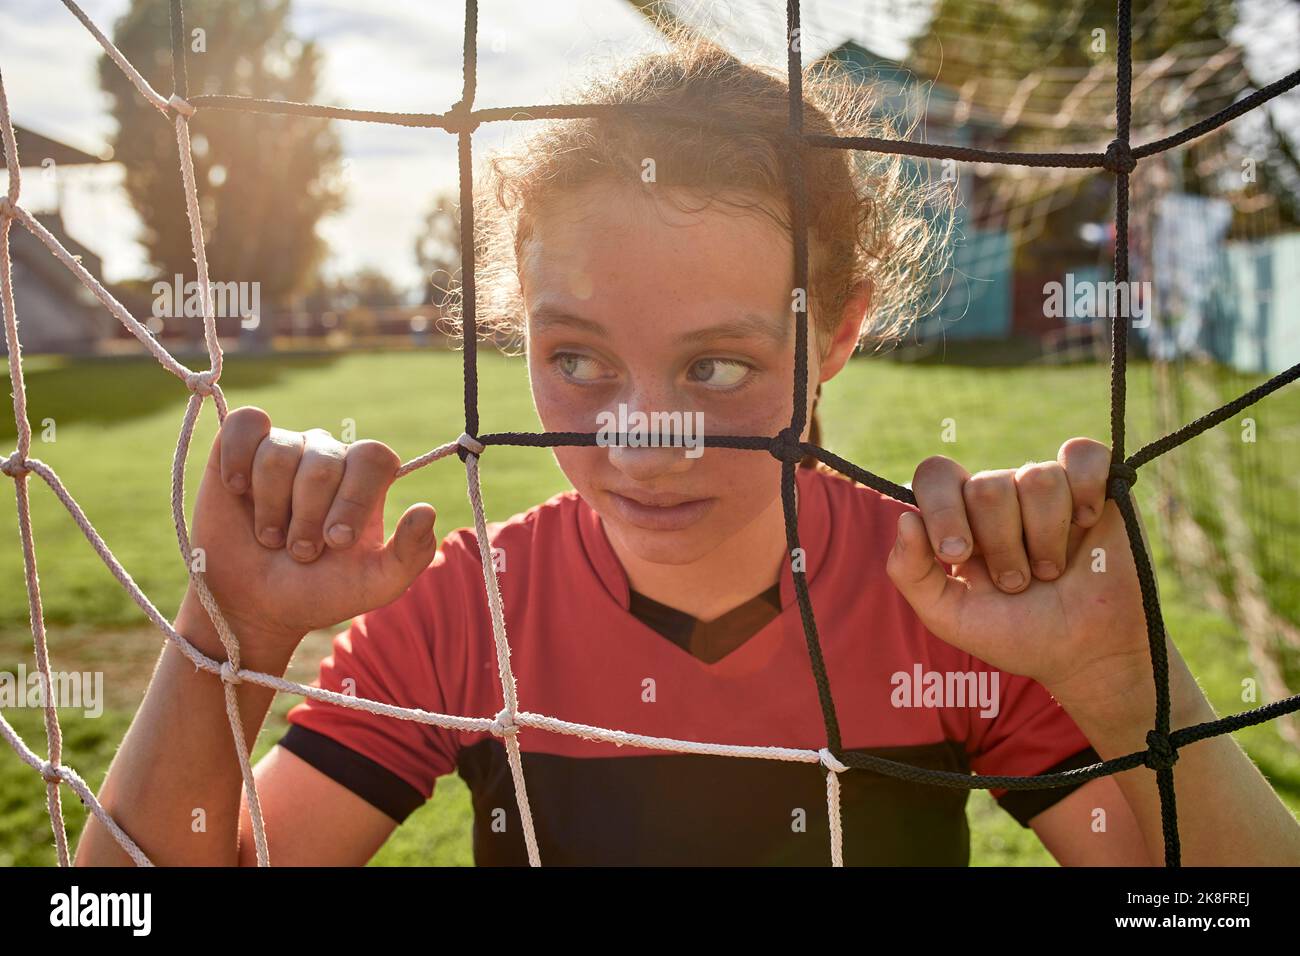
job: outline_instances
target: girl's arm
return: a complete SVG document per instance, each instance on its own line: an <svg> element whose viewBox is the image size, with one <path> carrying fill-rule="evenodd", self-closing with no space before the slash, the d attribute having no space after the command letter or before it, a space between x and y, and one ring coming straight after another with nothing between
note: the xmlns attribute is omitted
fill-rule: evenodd
<svg viewBox="0 0 1300 956"><path fill-rule="evenodd" d="M238 639L241 669L281 675L304 634L392 603L429 564L436 550L433 509L425 503L410 507L390 537L384 538L383 504L401 461L391 449L376 442L339 443L323 431L296 432L273 427L265 411L244 407L229 413L217 436L195 501L192 542L203 551L204 579ZM111 766L98 799L154 863L232 866L255 861L251 822L241 824L243 783L220 678L197 668L169 641L161 656L144 701ZM389 817L291 755L277 753L256 767L271 859L278 863L364 863L396 824ZM191 591L182 603L176 630L209 658L223 662L228 657L209 618ZM250 751L269 709L273 692L245 682L235 686L244 740ZM90 865L124 863L129 859L97 819L89 819L75 861Z"/></svg>
<svg viewBox="0 0 1300 956"><path fill-rule="evenodd" d="M1232 735L1227 734L1183 746L1173 767L1181 861L1186 866L1300 866L1300 825ZM1146 732L1152 726L1155 710L1153 682L1148 681L1123 694L1108 694L1093 700L1060 700L1104 760L1147 749ZM1152 864L1163 865L1166 854L1155 771L1142 767L1113 775L1136 821ZM1170 666L1171 730L1218 719L1177 650L1167 641ZM1079 862L1090 863L1100 841L1089 840L1089 832L1070 821L1049 837L1078 850Z"/></svg>
<svg viewBox="0 0 1300 956"><path fill-rule="evenodd" d="M1148 851L1140 823L1115 777L1111 775L1090 781L1031 819L1029 824L1044 846L1062 866L1123 866L1142 867L1156 865Z"/></svg>
<svg viewBox="0 0 1300 956"><path fill-rule="evenodd" d="M154 863L161 865L235 865L240 861L237 839L242 781L226 711L222 682L212 674L199 670L168 640L164 648L142 704L109 769L99 798L106 811L118 822ZM76 865L130 865L130 859L94 816L88 819L76 853ZM226 659L211 623L203 627L198 618L207 616L188 593L175 623L178 631L210 658ZM251 749L272 700L273 692L248 683L235 687L247 746ZM283 654L273 653L240 662L243 666L281 675L289 663Z"/></svg>
<svg viewBox="0 0 1300 956"><path fill-rule="evenodd" d="M170 641L165 646L143 702L111 766L99 799L106 809L156 865L253 866L257 861L252 825L225 706L224 686L213 674L197 670ZM254 767L271 862L276 865L360 865L369 860L396 827L395 821L341 785L278 746ZM84 866L132 865L132 861L97 818L89 817L78 846L74 863ZM178 631L211 658L225 659L214 628L197 602L188 594L176 623ZM235 687L246 744L251 751L274 695L272 691L245 682ZM240 659L243 667L281 676L289 663L286 654L273 652Z"/></svg>
<svg viewBox="0 0 1300 956"><path fill-rule="evenodd" d="M1146 734L1154 724L1155 696L1145 612L1132 551L1119 507L1106 496L1111 451L1101 443L1078 437L1063 444L1056 460L972 475L952 460L938 455L921 463L912 482L919 509L900 512L897 539L886 564L890 577L930 632L999 669L1034 678L1059 701L1104 760L1148 749ZM1179 752L1174 775L1183 862L1189 865L1300 865L1300 825L1233 739L1222 736L1189 745ZM1108 855L1068 808L1079 806L1085 792L1115 813L1115 787L1122 793L1152 864L1164 863L1164 843L1155 773L1143 766L1117 775L1109 791L1095 780L1041 815L1048 848L1080 862L1106 862ZM1171 697L1171 731L1216 717L1173 643L1166 637Z"/></svg>

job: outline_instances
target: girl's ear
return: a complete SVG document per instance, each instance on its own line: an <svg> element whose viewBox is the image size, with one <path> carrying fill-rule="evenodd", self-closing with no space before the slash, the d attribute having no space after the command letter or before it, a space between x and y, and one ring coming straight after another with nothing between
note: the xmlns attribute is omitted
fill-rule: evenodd
<svg viewBox="0 0 1300 956"><path fill-rule="evenodd" d="M849 300L845 303L844 312L845 326L852 322L857 336L854 338L861 338L863 325L871 314L871 299L875 297L876 285L868 278L862 278L853 287L853 293L849 295Z"/></svg>
<svg viewBox="0 0 1300 956"><path fill-rule="evenodd" d="M838 374L856 349L866 320L869 314L874 287L869 277L856 283L845 304L841 319L821 367L820 381L826 381Z"/></svg>

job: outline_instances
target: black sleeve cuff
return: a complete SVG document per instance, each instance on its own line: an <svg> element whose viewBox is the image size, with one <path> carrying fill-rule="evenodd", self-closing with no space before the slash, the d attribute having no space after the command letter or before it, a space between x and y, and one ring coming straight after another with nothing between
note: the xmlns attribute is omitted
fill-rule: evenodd
<svg viewBox="0 0 1300 956"><path fill-rule="evenodd" d="M1019 822L1022 827L1028 828L1033 817L1052 806L1087 782L1086 780L1063 786L1040 790L1008 790L999 800L1000 806ZM1053 773L1076 769L1101 762L1101 758L1091 746L1041 772Z"/></svg>
<svg viewBox="0 0 1300 956"><path fill-rule="evenodd" d="M380 810L400 824L413 812L426 802L424 795L406 781L382 765L324 735L296 724L291 724L286 734L277 743Z"/></svg>

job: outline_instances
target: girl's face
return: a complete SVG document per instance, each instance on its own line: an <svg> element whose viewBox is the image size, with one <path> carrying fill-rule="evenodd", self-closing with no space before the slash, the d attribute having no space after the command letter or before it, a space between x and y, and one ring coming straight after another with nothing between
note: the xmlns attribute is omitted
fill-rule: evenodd
<svg viewBox="0 0 1300 956"><path fill-rule="evenodd" d="M688 213L623 186L600 184L574 191L535 219L533 234L520 252L520 271L526 312L528 366L535 405L545 430L589 433L635 426L635 413L679 413L677 418L703 425L702 447L565 447L554 449L558 463L575 488L603 520L607 533L644 561L676 565L696 562L773 507L779 494L780 463L767 452L709 447L709 435L774 435L788 424L792 409L795 328L792 307L792 251L789 236L762 214L724 206ZM828 362L820 362L814 347L809 370L809 403L819 380L840 370L857 335Z"/></svg>

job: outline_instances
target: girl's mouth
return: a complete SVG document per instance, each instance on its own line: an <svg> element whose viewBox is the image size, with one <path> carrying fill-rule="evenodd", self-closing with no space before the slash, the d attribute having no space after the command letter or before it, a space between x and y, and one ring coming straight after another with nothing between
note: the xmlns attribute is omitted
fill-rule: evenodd
<svg viewBox="0 0 1300 956"><path fill-rule="evenodd" d="M700 520L716 504L717 498L683 500L669 504L653 504L609 491L608 495L617 514L628 524L645 530L672 531L685 529Z"/></svg>

